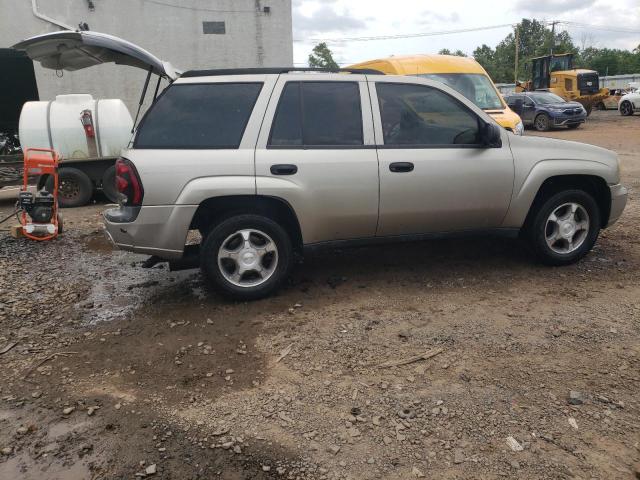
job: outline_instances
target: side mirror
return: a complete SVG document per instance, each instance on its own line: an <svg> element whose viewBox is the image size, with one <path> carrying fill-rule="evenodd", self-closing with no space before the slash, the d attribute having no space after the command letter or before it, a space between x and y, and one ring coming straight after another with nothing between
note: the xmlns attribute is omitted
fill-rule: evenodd
<svg viewBox="0 0 640 480"><path fill-rule="evenodd" d="M501 131L501 127L493 123L486 123L483 134L483 139L484 145L490 148L502 148Z"/></svg>
<svg viewBox="0 0 640 480"><path fill-rule="evenodd" d="M519 115L521 115L523 111L524 102L522 98L516 98L511 108L512 110Z"/></svg>

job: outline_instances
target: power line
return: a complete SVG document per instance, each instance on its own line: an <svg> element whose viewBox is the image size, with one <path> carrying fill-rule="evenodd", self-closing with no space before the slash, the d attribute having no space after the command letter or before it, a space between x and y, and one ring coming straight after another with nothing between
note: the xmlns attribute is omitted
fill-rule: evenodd
<svg viewBox="0 0 640 480"><path fill-rule="evenodd" d="M557 23L577 28L588 29L621 33L640 34L640 30L636 30L619 27L610 27L597 25L587 24L577 22L565 21L558 21Z"/></svg>
<svg viewBox="0 0 640 480"><path fill-rule="evenodd" d="M391 35L368 36L358 37L346 37L321 39L317 38L309 39L306 41L315 42L339 43L344 42L369 41L413 38L434 36L472 32L504 28L512 28L516 24L511 23L505 24L481 27L476 27L461 29L441 31L416 33L409 34Z"/></svg>
<svg viewBox="0 0 640 480"><path fill-rule="evenodd" d="M320 42L333 43L356 42L366 41L389 40L426 37L482 31L505 28L514 28L518 23L510 23L497 25L450 30L392 35L378 35L355 37L315 38L305 40L299 39L294 39L294 42L311 42L316 43ZM539 23L546 25L559 24L570 27L581 28L621 33L640 34L640 30L636 30L619 27L611 27L568 21L544 21Z"/></svg>

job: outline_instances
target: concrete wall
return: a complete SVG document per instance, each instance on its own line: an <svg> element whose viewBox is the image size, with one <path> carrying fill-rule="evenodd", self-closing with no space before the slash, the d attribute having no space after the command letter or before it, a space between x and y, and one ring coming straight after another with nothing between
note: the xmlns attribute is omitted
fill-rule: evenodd
<svg viewBox="0 0 640 480"><path fill-rule="evenodd" d="M111 34L125 39L146 49L156 56L171 63L178 69L289 66L293 64L291 0L91 0L36 0L39 12L76 28L80 22L86 22L91 30ZM55 71L43 69L36 63L36 74L41 100L49 100L62 93L89 93L98 98L122 98L134 115L147 72L132 67L109 64L67 73L60 79ZM31 0L0 0L0 46L8 47L27 37L61 29L33 15ZM226 34L203 34L203 22L225 21ZM264 13L264 7L270 7L270 13ZM94 3L94 11L90 10L89 3Z"/></svg>

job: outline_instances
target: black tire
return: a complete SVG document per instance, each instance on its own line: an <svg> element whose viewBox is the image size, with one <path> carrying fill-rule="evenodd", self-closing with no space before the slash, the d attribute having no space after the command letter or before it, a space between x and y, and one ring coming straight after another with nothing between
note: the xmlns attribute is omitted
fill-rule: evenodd
<svg viewBox="0 0 640 480"><path fill-rule="evenodd" d="M246 214L231 217L223 221L212 229L207 235L202 244L200 256L201 269L208 280L225 296L237 300L254 300L263 298L275 292L282 284L289 275L293 262L293 252L291 239L287 233L279 224L268 218L258 215ZM225 277L218 263L218 253L224 242L235 233L244 229L258 230L269 236L273 241L277 249L277 263L270 277L262 283L256 286L239 286L232 283Z"/></svg>
<svg viewBox="0 0 640 480"><path fill-rule="evenodd" d="M60 208L73 208L83 206L89 203L94 193L94 186L90 179L85 173L78 169L70 167L65 167L60 169L58 173L59 177L58 200ZM53 192L53 177L49 176L46 181L46 188L48 192Z"/></svg>
<svg viewBox="0 0 640 480"><path fill-rule="evenodd" d="M567 125L568 129L575 129L579 128L581 124L580 123L577 123L573 124L569 124Z"/></svg>
<svg viewBox="0 0 640 480"><path fill-rule="evenodd" d="M543 113L542 113L538 115L537 115L534 120L534 128L538 131L542 132L547 131L550 129L550 118L547 114Z"/></svg>
<svg viewBox="0 0 640 480"><path fill-rule="evenodd" d="M102 190L104 194L110 202L115 203L118 201L118 191L116 187L115 178L116 177L115 170L115 164L106 169L102 177Z"/></svg>
<svg viewBox="0 0 640 480"><path fill-rule="evenodd" d="M629 116L633 115L633 107L630 101L624 101L620 106L620 114L623 116Z"/></svg>
<svg viewBox="0 0 640 480"><path fill-rule="evenodd" d="M606 106L605 105L603 102L598 102L600 103L596 104L596 109L602 111L606 110Z"/></svg>
<svg viewBox="0 0 640 480"><path fill-rule="evenodd" d="M566 190L551 195L539 203L531 213L530 220L525 229L525 237L537 258L546 265L557 266L568 265L576 262L583 258L593 247L598 237L601 227L601 214L597 203L590 194L582 190ZM576 203L585 209L589 217L589 228L582 244L575 250L569 253L558 253L550 248L546 241L547 229L547 221L553 212L566 203Z"/></svg>

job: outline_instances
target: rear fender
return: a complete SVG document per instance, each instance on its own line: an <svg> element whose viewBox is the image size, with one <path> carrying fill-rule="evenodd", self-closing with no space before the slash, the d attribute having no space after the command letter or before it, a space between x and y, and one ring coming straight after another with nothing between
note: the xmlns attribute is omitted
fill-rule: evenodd
<svg viewBox="0 0 640 480"><path fill-rule="evenodd" d="M215 176L213 177L203 177L194 179L186 184L176 200L176 205L198 205L208 198L225 196L240 195L256 195L255 177L251 176Z"/></svg>

